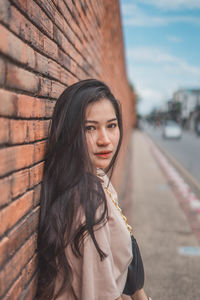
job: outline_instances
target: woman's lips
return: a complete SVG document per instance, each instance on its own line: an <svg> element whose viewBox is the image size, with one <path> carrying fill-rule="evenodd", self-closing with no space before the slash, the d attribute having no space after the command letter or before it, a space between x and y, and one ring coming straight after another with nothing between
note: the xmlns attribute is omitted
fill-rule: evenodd
<svg viewBox="0 0 200 300"><path fill-rule="evenodd" d="M111 156L112 152L113 151L105 151L103 152L104 151L97 153L94 154L98 157L101 158L109 158Z"/></svg>

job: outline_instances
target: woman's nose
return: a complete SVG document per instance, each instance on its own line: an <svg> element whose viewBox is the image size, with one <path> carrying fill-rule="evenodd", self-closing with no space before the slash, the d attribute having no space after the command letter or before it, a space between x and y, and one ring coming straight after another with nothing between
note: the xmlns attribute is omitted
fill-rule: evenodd
<svg viewBox="0 0 200 300"><path fill-rule="evenodd" d="M97 143L99 146L106 145L110 144L110 140L108 134L105 129L101 129L103 130L100 130L98 137Z"/></svg>

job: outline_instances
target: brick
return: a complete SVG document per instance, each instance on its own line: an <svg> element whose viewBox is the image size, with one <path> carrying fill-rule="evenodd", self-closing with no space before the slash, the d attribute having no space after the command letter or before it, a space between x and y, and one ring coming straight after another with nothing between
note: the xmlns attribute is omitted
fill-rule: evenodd
<svg viewBox="0 0 200 300"><path fill-rule="evenodd" d="M9 241L8 237L3 237L0 242L0 266L1 268L3 264L6 260L8 256L9 250L8 252L8 247Z"/></svg>
<svg viewBox="0 0 200 300"><path fill-rule="evenodd" d="M0 144L7 144L9 141L9 119L4 118L0 118Z"/></svg>
<svg viewBox="0 0 200 300"><path fill-rule="evenodd" d="M13 144L18 144L23 143L28 141L27 130L27 121L25 120L10 120L10 143Z"/></svg>
<svg viewBox="0 0 200 300"><path fill-rule="evenodd" d="M38 91L39 83L39 77L32 73L24 69L20 68L19 67L9 63L7 66L6 86L10 88L16 88L21 90L30 92L35 93Z"/></svg>
<svg viewBox="0 0 200 300"><path fill-rule="evenodd" d="M17 109L17 116L19 117L30 118L34 116L34 103L35 99L26 95L20 95L18 96Z"/></svg>
<svg viewBox="0 0 200 300"><path fill-rule="evenodd" d="M44 162L42 162L34 166L30 169L30 188L31 188L36 185L37 185L42 181L43 175Z"/></svg>
<svg viewBox="0 0 200 300"><path fill-rule="evenodd" d="M22 272L22 284L24 288L30 280L32 276L33 276L37 269L37 267L38 259L37 261L37 256L36 253L33 257L25 267Z"/></svg>
<svg viewBox="0 0 200 300"><path fill-rule="evenodd" d="M23 168L30 166L33 162L34 146L30 144L31 145L27 145L17 146L16 149L16 156L15 154L16 160L16 168L17 170Z"/></svg>
<svg viewBox="0 0 200 300"><path fill-rule="evenodd" d="M41 184L38 184L38 185L34 187L33 203L34 208L35 207L39 205L40 201L41 188Z"/></svg>
<svg viewBox="0 0 200 300"><path fill-rule="evenodd" d="M27 0L27 13L31 20L44 31L45 31L48 36L50 36L50 38L53 38L53 23L41 9L33 0L29 0L28 2Z"/></svg>
<svg viewBox="0 0 200 300"><path fill-rule="evenodd" d="M12 116L16 115L17 111L17 95L14 93L1 89L0 90L0 116Z"/></svg>
<svg viewBox="0 0 200 300"><path fill-rule="evenodd" d="M65 84L70 85L76 82L77 80L77 79L72 73L68 71L63 68L61 68L61 82Z"/></svg>
<svg viewBox="0 0 200 300"><path fill-rule="evenodd" d="M4 85L5 82L6 68L4 60L1 58L0 59L0 85Z"/></svg>
<svg viewBox="0 0 200 300"><path fill-rule="evenodd" d="M50 97L51 93L52 85L51 80L50 80L46 78L41 77L40 80L40 85L39 96L48 97Z"/></svg>
<svg viewBox="0 0 200 300"><path fill-rule="evenodd" d="M23 290L21 289L23 288L22 285L22 276L20 276L14 283L4 297L7 300L18 300L20 296L21 295Z"/></svg>
<svg viewBox="0 0 200 300"><path fill-rule="evenodd" d="M50 61L49 59L48 70L48 75L52 78L57 79L55 80L60 80L61 78L61 68L59 64L53 61Z"/></svg>
<svg viewBox="0 0 200 300"><path fill-rule="evenodd" d="M0 201L0 207L10 202L11 200L11 176L9 176L5 178L1 178L0 181L0 196L1 194Z"/></svg>
<svg viewBox="0 0 200 300"><path fill-rule="evenodd" d="M20 195L26 192L29 187L29 169L24 169L24 170L16 172L12 174L11 189L12 193L12 197L15 198Z"/></svg>
<svg viewBox="0 0 200 300"><path fill-rule="evenodd" d="M37 273L32 279L26 288L23 292L23 294L21 296L20 300L33 300L35 297L37 286Z"/></svg>
<svg viewBox="0 0 200 300"><path fill-rule="evenodd" d="M53 1L45 0L35 0L38 4L38 6L39 4L41 8L42 7L51 20L54 20L56 12L57 14L58 12L56 10L56 9L53 3L51 2Z"/></svg>
<svg viewBox="0 0 200 300"><path fill-rule="evenodd" d="M33 110L35 119L36 118L42 118L47 117L46 114L46 101L48 100L44 99L35 99L34 104L34 108Z"/></svg>
<svg viewBox="0 0 200 300"><path fill-rule="evenodd" d="M49 66L50 60L46 57L37 52L35 54L36 60L36 64L35 68L37 71L38 72L44 75L48 75L49 73Z"/></svg>
<svg viewBox="0 0 200 300"><path fill-rule="evenodd" d="M30 166L33 162L34 145L19 145L21 146L17 146L6 148L0 149L0 176L6 175L12 171L13 171Z"/></svg>
<svg viewBox="0 0 200 300"><path fill-rule="evenodd" d="M23 118L41 118L48 117L50 116L45 113L47 113L47 109L46 106L47 106L46 102L51 102L50 100L44 99L35 98L25 95L20 95L18 96L17 107L17 116Z"/></svg>
<svg viewBox="0 0 200 300"><path fill-rule="evenodd" d="M58 99L58 98L64 90L66 87L67 86L63 86L65 85L58 83L60 82L52 81L51 95L51 98Z"/></svg>
<svg viewBox="0 0 200 300"><path fill-rule="evenodd" d="M69 12L67 8L67 6L64 6L63 1L57 1L57 4L54 0L53 2L54 2L57 7L58 5L60 12L61 10L61 14L57 15L55 15L55 21L56 25L60 28L60 30L64 32L71 43L74 43L77 38L71 27L72 27L75 22L74 21L74 13L72 18L72 16ZM59 22L62 17L63 19L63 24L62 26L58 26L60 25L58 24L62 22Z"/></svg>
<svg viewBox="0 0 200 300"><path fill-rule="evenodd" d="M24 0L12 0L17 6L18 7L25 12L25 13L31 20L34 23L47 33L52 39L53 36L53 25L51 21L41 9L34 1L30 0L26 1L28 0L22 1Z"/></svg>
<svg viewBox="0 0 200 300"><path fill-rule="evenodd" d="M24 267L26 265L33 255L36 247L36 240L34 234L19 250L6 265L2 271L0 273L0 296L3 296L11 283L17 276Z"/></svg>
<svg viewBox="0 0 200 300"><path fill-rule="evenodd" d="M43 142L39 142L34 145L34 162L36 163L43 160L44 158L46 147L46 141L41 141Z"/></svg>
<svg viewBox="0 0 200 300"><path fill-rule="evenodd" d="M27 121L27 132L28 142L32 142L36 140L35 136L36 130L36 128L35 123L38 121L34 120L30 120L32 121Z"/></svg>
<svg viewBox="0 0 200 300"><path fill-rule="evenodd" d="M45 114L47 118L52 117L53 112L56 102L57 101L46 101L45 104Z"/></svg>
<svg viewBox="0 0 200 300"><path fill-rule="evenodd" d="M12 0L13 3L19 8L26 12L27 10L27 0Z"/></svg>
<svg viewBox="0 0 200 300"><path fill-rule="evenodd" d="M6 55L19 62L32 68L35 68L35 54L33 49L22 41L6 28L4 26L0 25L0 52L1 52Z"/></svg>
<svg viewBox="0 0 200 300"><path fill-rule="evenodd" d="M43 40L43 36L39 30L24 16L13 6L11 6L10 13L11 11L10 24L9 22L10 29L14 32L21 38L26 41L31 45L37 48L38 50L43 51L43 45L44 41Z"/></svg>
<svg viewBox="0 0 200 300"><path fill-rule="evenodd" d="M58 61L60 65L64 67L70 71L71 71L71 60L70 56L65 54L61 49L58 49L58 57L57 61Z"/></svg>
<svg viewBox="0 0 200 300"><path fill-rule="evenodd" d="M5 1L1 1L0 10L0 19L3 23L8 24L9 24L10 16L10 4L8 0L3 0Z"/></svg>
<svg viewBox="0 0 200 300"><path fill-rule="evenodd" d="M40 140L45 139L48 137L49 125L50 121L48 120L41 120L43 121L37 120L39 121L35 121L35 139L36 141Z"/></svg>
<svg viewBox="0 0 200 300"><path fill-rule="evenodd" d="M26 215L31 208L32 206L33 191L30 191L28 192L20 198L16 200L6 207L1 210L0 213L1 226L0 229L0 235L4 234L4 233L19 221L22 217Z"/></svg>
<svg viewBox="0 0 200 300"><path fill-rule="evenodd" d="M43 36L44 43L43 45L44 49L43 50L45 54L51 58L55 59L56 61L57 59L58 51L58 47L56 43L48 38L49 37Z"/></svg>
<svg viewBox="0 0 200 300"><path fill-rule="evenodd" d="M49 120L11 120L10 123L10 142L11 144L15 144L26 143L44 139L48 137L48 132Z"/></svg>
<svg viewBox="0 0 200 300"><path fill-rule="evenodd" d="M37 230L39 217L39 209L38 207L33 210L33 211L29 213L25 219L24 219L16 226L9 232L8 236L2 239L0 243L0 266L3 266L14 254L23 244L25 240L26 240Z"/></svg>

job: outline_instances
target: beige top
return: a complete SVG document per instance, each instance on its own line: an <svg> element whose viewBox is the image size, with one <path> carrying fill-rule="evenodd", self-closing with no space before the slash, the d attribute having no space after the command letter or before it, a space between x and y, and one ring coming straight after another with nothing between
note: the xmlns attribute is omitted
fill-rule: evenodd
<svg viewBox="0 0 200 300"><path fill-rule="evenodd" d="M132 259L132 251L130 234L119 212L106 192L108 211L108 222L99 229L95 231L95 237L100 247L107 256L103 261L101 261L99 255L93 242L89 234L85 239L83 245L83 256L78 258L73 255L70 247L65 251L72 267L73 273L73 280L72 285L75 293L78 300L115 300L122 294L126 280L128 266ZM74 295L67 290L63 295L56 299L61 300L74 300L76 299ZM113 187L110 182L108 188L115 200L117 196ZM108 181L107 176L103 176L104 181L102 185L107 187L107 183Z"/></svg>

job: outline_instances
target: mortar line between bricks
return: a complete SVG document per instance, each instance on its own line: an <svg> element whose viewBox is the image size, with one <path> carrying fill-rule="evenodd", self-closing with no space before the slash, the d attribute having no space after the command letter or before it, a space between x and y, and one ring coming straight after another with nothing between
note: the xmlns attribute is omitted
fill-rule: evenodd
<svg viewBox="0 0 200 300"><path fill-rule="evenodd" d="M12 120L27 121L38 121L40 122L45 121L49 121L53 118L51 117L31 117L33 118L24 117L18 116L20 117L14 116L12 116L0 115L0 119L1 118ZM36 140L37 142L41 141L45 141L47 139L44 139L40 140ZM6 147L10 145L12 145L10 144L3 144L7 146ZM33 142L28 142L28 144L32 143ZM27 144L25 141L23 144ZM13 145L18 145L16 144L12 144Z"/></svg>
<svg viewBox="0 0 200 300"><path fill-rule="evenodd" d="M24 242L20 244L19 247L15 248L14 250L15 250L12 255L9 256L1 266L0 269L0 273L3 270L7 263L9 263L9 262L15 255L25 244L28 240L30 240L31 237L34 237L35 233L34 229L26 238L26 239L22 241ZM31 211L30 216L31 214L34 211ZM3 239L3 237L0 241L0 243ZM4 238L6 237L8 236L4 236ZM23 220L20 221L23 222ZM32 258L34 255L33 253L33 255Z"/></svg>
<svg viewBox="0 0 200 300"><path fill-rule="evenodd" d="M30 286L28 285L32 282L30 281L33 281L35 276L36 279L37 273L37 269L33 274L29 281L28 280L28 284L25 285L22 293L18 298L17 300L24 300L24 294L26 293L26 289Z"/></svg>
<svg viewBox="0 0 200 300"><path fill-rule="evenodd" d="M44 162L44 159L41 160L36 162L35 162L27 167L28 166L18 169L10 171L12 172L7 173L2 176L0 176L0 179L3 179L7 177L12 175L12 174L16 172L21 171L32 168L33 167L42 162Z"/></svg>
<svg viewBox="0 0 200 300"><path fill-rule="evenodd" d="M17 276L13 279L11 283L7 289L4 293L2 297L2 300L4 299L6 298L4 298L9 291L13 285L22 274L23 271L34 256L35 254L36 256L36 249L33 254L30 259L29 259L24 267L20 270L19 274L17 274ZM19 251L22 246L23 248L24 243L18 250ZM15 254L17 253L16 251ZM1 273L1 268L0 271ZM37 271L36 269L36 271L35 274Z"/></svg>
<svg viewBox="0 0 200 300"><path fill-rule="evenodd" d="M51 81L53 80L55 82L61 83L61 84L66 86L66 84L60 80L50 75L41 73L41 72L34 69L16 59L10 56L0 52L0 57L4 58L6 60L4 60L6 64L6 72L7 70L7 63L12 64L30 72L38 76L39 80L41 78L47 79ZM81 79L67 68L61 64L51 58L51 60L63 68L72 75L79 80ZM42 55L43 56L48 58L49 60L49 57ZM79 67L83 70L85 70L80 67L80 64ZM5 84L2 84L2 86L5 86ZM71 56L70 59L72 59ZM87 75L89 75L88 73ZM44 52L43 53L44 55ZM6 73L7 75L7 72Z"/></svg>
<svg viewBox="0 0 200 300"><path fill-rule="evenodd" d="M28 188L22 193L18 195L17 196L12 198L12 200L0 206L0 210L2 210L10 205L14 202L18 200L18 199L22 197L29 192L33 190L34 193L34 189L42 183L42 181L41 181L36 184ZM23 169L20 169L20 171L23 171ZM38 205L34 206L37 207L37 206ZM1 237L0 240L1 242Z"/></svg>
<svg viewBox="0 0 200 300"><path fill-rule="evenodd" d="M29 211L27 211L27 213L20 218L13 226L4 232L5 233L1 236L1 240L0 241L3 240L4 237L7 237L12 230L19 225L20 225L20 223L24 221L28 216L29 215L34 211L32 210L38 207L36 205L35 207L31 207ZM19 248L18 250L25 244L24 242ZM3 268L3 267L2 265L0 268L0 272ZM34 235L35 233L34 231L30 236ZM15 250L14 255L16 252ZM26 241L28 240L27 238Z"/></svg>
<svg viewBox="0 0 200 300"><path fill-rule="evenodd" d="M26 14L23 10L19 9L19 7L11 0L10 0L12 4L25 18L29 20L32 25L33 25L48 38L52 41L57 44L55 40L51 38L43 28L37 25L37 23L30 19L28 14ZM87 61L88 64L92 67L92 66L87 60L87 57L84 57L81 52L77 49L71 40L66 36L62 30L61 31L66 38L69 42L74 48L80 54L83 59ZM67 53L61 48L62 51L67 55L69 55L72 60L82 69L82 67ZM65 18L64 18L68 25L72 29L71 27ZM55 25L60 31L60 29L55 23ZM93 70L95 71L97 75L99 75L96 71L97 70ZM83 70L87 73L85 74L89 75L84 69ZM36 4L38 5L37 2ZM41 8L40 5L39 7ZM49 18L48 15L47 17ZM52 20L51 21L53 24ZM74 32L73 29L72 31ZM59 8L58 9L59 11ZM19 36L18 37L19 39ZM100 60L99 61L100 63Z"/></svg>
<svg viewBox="0 0 200 300"><path fill-rule="evenodd" d="M68 10L72 17L73 17L73 16L69 8L68 7L68 6L64 0L64 4ZM85 34L82 30L82 33L86 39L85 38L86 42L90 42L91 41L87 38L87 34L86 36ZM66 18L64 17L65 20L72 30L77 37L76 32L73 31L73 27L72 29ZM86 28L89 32L91 39L92 41L94 38L91 34L91 33L88 28ZM88 20L90 24L89 29L92 25L89 18L86 19ZM98 53L100 49L98 48L100 47L96 48L97 52ZM98 58L98 61L101 62L101 60L102 59ZM98 37L100 33L101 32L98 32ZM84 21L81 19L83 23L84 25ZM58 9L59 11L59 8Z"/></svg>
<svg viewBox="0 0 200 300"><path fill-rule="evenodd" d="M33 206L32 209L33 210L31 210L27 213L25 218L22 218L15 224L20 225L20 223L23 223L25 219L34 214L35 214L38 209L39 207L40 209L40 205L35 205L37 206ZM0 243L5 237L8 238L8 236L12 231L14 229L13 227L18 227L14 225L12 228L8 230L7 230L6 234L2 235L0 238ZM35 232L34 230L33 233L32 231L28 237L27 237L25 241L29 239L27 238L34 234ZM26 242L24 242L16 249L15 250L21 249L19 248ZM14 254L10 256L11 257L13 257ZM2 265L1 267L0 269L2 269ZM17 251L13 252L16 253L16 252ZM10 259L6 260L7 261Z"/></svg>
<svg viewBox="0 0 200 300"><path fill-rule="evenodd" d="M48 141L48 138L44 138L46 139L35 140L30 142L27 142L23 141L22 143L8 144L9 143L5 144L0 145L0 150L5 148L9 148L17 146L32 145L34 145L38 143ZM39 121L38 119L34 120L36 119L33 120L36 121L38 120ZM23 121L25 120L23 119L22 119ZM0 177L1 179L1 175ZM7 120L7 117L6 118Z"/></svg>
<svg viewBox="0 0 200 300"><path fill-rule="evenodd" d="M71 72L68 68L64 66L56 60L49 55L44 55L45 52L44 52L35 46L33 45L28 41L23 39L18 35L10 28L7 28L1 21L0 23L2 25L19 39L24 43L37 52L41 55L49 59L50 59L65 69L79 80L80 80L80 78L76 76L78 75ZM90 75L86 70L71 57L69 53L67 53L61 48L59 48L60 50L61 51L67 56L82 70L83 70L86 75ZM95 72L97 76L100 76L100 74L94 69L92 65L88 63L88 64ZM86 59L86 58L82 56L80 52L75 48L73 44L69 41L70 43L76 50L81 56L85 61ZM56 44L57 44L54 40L50 39L47 35L48 38ZM8 56L10 60L13 60L10 56ZM14 60L14 61L20 64L19 62ZM30 69L33 70L36 74L36 70L35 72L34 69ZM41 73L39 73L40 75L41 77ZM31 23L34 25L32 22ZM28 71L28 66L27 69ZM4 55L3 53L2 55Z"/></svg>

